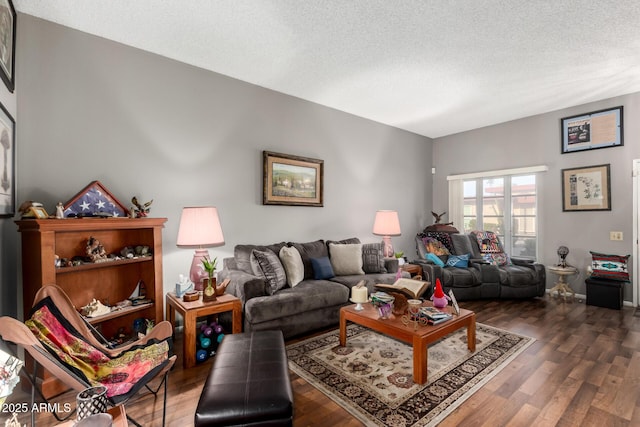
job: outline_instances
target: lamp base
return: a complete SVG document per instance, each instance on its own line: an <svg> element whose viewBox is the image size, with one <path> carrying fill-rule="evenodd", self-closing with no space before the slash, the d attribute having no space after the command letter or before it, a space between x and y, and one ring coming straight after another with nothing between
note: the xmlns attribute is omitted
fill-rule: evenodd
<svg viewBox="0 0 640 427"><path fill-rule="evenodd" d="M209 257L208 250L204 249L196 249L194 255L191 266L190 273L190 279L194 284L194 289L197 291L202 291L204 288L203 279L208 279L208 274L204 269L202 264L202 260Z"/></svg>
<svg viewBox="0 0 640 427"><path fill-rule="evenodd" d="M394 256L394 251L393 247L391 243L391 237L389 236L383 236L383 256L387 258L395 257Z"/></svg>

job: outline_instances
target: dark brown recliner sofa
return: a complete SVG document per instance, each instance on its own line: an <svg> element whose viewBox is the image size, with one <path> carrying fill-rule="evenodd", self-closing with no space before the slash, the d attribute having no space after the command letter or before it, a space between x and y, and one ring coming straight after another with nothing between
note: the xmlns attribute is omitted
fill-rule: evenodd
<svg viewBox="0 0 640 427"><path fill-rule="evenodd" d="M478 238L478 231L467 234L425 231L417 235L415 239L418 254L420 258L411 262L421 265L425 274L425 279L435 283L436 278L440 280L446 292L452 289L457 300L500 298L508 299L542 297L546 289L546 272L544 266L531 260L514 257L507 257L502 249L502 245L496 235L493 248L484 247L485 253L481 250ZM467 268L463 268L448 266L439 266L427 258L428 251L427 246L432 247L433 238L443 245L451 255L462 255L469 254L469 263ZM445 263L449 256L442 254L438 256ZM506 262L504 265L495 265ZM485 252L489 250L495 252Z"/></svg>

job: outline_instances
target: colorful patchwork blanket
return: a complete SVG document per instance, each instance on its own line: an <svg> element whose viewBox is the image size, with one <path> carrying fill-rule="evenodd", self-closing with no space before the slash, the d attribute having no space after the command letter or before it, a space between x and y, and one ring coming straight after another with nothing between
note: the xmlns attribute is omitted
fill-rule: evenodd
<svg viewBox="0 0 640 427"><path fill-rule="evenodd" d="M104 385L107 389L107 396L111 398L129 393L136 384L140 385L146 383L146 377L153 377L169 357L170 344L168 339L143 346L132 348L113 358L94 347L82 339L80 334L62 315L49 298L45 298L33 309L31 317L25 323L38 339L50 353L93 386Z"/></svg>

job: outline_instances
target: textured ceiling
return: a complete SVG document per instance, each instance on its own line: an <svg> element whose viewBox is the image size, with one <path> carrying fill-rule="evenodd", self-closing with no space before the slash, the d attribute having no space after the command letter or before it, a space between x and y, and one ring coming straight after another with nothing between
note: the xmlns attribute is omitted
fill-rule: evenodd
<svg viewBox="0 0 640 427"><path fill-rule="evenodd" d="M318 0L230 0L226 1L204 0L13 0L18 11L307 100L430 137L437 137L589 102L640 91L640 2L636 0L439 0Z"/></svg>

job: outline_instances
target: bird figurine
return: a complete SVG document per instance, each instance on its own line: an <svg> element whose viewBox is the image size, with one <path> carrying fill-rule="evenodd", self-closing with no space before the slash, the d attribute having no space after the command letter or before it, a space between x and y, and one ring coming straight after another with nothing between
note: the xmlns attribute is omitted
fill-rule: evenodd
<svg viewBox="0 0 640 427"><path fill-rule="evenodd" d="M433 211L431 211L431 215L433 215L434 220L434 224L440 224L440 221L442 218L446 213L447 212L443 212L440 214L438 214ZM443 224L441 225L453 225L453 222L447 222Z"/></svg>
<svg viewBox="0 0 640 427"><path fill-rule="evenodd" d="M443 308L447 306L450 299L443 291L441 283L439 277L436 280L435 290L431 298L434 307L439 308Z"/></svg>
<svg viewBox="0 0 640 427"><path fill-rule="evenodd" d="M136 218L140 218L147 217L150 210L150 206L153 202L153 199L150 201L143 204L139 203L136 196L135 195L132 199L132 203L136 206L131 210L135 213L136 217Z"/></svg>
<svg viewBox="0 0 640 427"><path fill-rule="evenodd" d="M216 296L220 296L224 294L228 285L230 284L230 280L231 279L227 278L220 284L216 286Z"/></svg>

